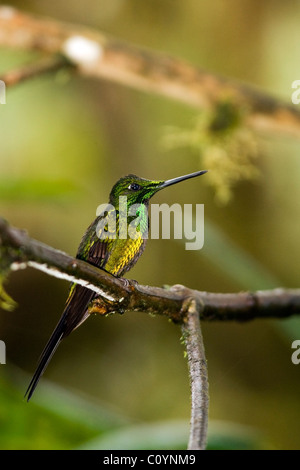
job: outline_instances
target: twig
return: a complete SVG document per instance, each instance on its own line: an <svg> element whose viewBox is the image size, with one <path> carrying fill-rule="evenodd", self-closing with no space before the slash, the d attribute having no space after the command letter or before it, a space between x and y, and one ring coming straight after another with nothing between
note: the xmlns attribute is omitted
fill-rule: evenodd
<svg viewBox="0 0 300 470"><path fill-rule="evenodd" d="M205 450L207 442L208 414L209 402L207 366L204 346L199 317L199 310L203 308L194 298L188 302L187 314L181 326L183 339L185 343L189 370L191 393L191 410L190 433L188 446L188 450Z"/></svg>
<svg viewBox="0 0 300 470"><path fill-rule="evenodd" d="M48 57L49 56L31 64L23 66L0 75L0 79L4 82L7 87L13 86L20 83L30 79L38 77L45 74L56 72L61 69L66 67L70 68L70 67L74 68L74 66L62 56L54 56Z"/></svg>
<svg viewBox="0 0 300 470"><path fill-rule="evenodd" d="M282 132L300 137L300 113L296 107L291 104L285 103L250 86L202 70L177 58L163 54L139 48L107 36L94 30L68 24L24 13L11 7L0 7L0 46L42 51L53 55L62 54L72 63L77 66L79 72L89 76L105 79L138 89L162 95L201 109L217 109L219 103L225 100L229 101L241 111L245 117L245 122L254 129L272 132Z"/></svg>
<svg viewBox="0 0 300 470"><path fill-rule="evenodd" d="M285 289L279 288L267 291L247 292L234 293L230 294L210 293L189 289L183 286L176 285L169 289L140 285L134 281L115 277L104 271L55 249L29 237L24 231L10 226L5 220L0 218L0 273L7 273L11 270L18 270L28 266L46 272L50 275L70 281L74 281L91 289L98 293L106 303L106 313L133 311L163 315L180 324L185 317L182 306L185 299L194 298L204 306L199 312L201 320L216 321L246 321L258 318L283 318L295 315L300 315L300 289Z"/></svg>

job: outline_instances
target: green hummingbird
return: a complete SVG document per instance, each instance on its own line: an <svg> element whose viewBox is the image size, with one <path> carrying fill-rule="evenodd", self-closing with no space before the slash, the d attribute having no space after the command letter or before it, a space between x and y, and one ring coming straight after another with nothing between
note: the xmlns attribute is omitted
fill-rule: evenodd
<svg viewBox="0 0 300 470"><path fill-rule="evenodd" d="M84 235L79 246L76 257L104 270L117 277L122 276L133 267L143 252L145 248L149 226L148 210L150 198L162 189L185 180L205 174L208 170L204 170L164 181L154 181L130 175L120 178L112 188L109 199L109 203L106 208L90 225ZM89 306L98 295L88 288L72 283L63 313L41 355L39 363L25 394L29 401L40 379L62 339L67 336L90 316ZM120 201L124 201L125 196L127 216L126 220L127 228L138 220L135 235L131 237L121 236L121 212ZM129 209L135 204L134 214Z"/></svg>

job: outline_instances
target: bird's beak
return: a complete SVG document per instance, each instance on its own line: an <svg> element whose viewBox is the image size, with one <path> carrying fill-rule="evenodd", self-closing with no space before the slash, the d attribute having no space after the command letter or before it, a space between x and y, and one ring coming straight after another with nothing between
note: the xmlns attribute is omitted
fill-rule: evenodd
<svg viewBox="0 0 300 470"><path fill-rule="evenodd" d="M196 172L186 175L182 176L168 180L165 181L160 185L158 187L159 190L171 185L176 184L187 179L193 178L204 174L207 173L208 170L204 170Z"/></svg>

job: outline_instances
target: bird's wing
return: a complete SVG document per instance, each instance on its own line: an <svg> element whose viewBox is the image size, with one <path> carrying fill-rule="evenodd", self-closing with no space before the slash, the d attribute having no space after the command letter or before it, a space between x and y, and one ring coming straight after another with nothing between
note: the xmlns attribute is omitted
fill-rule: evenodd
<svg viewBox="0 0 300 470"><path fill-rule="evenodd" d="M99 239L94 241L94 242L89 249L87 262L94 265L98 267L105 267L106 262L109 249L109 244L107 240L99 240Z"/></svg>
<svg viewBox="0 0 300 470"><path fill-rule="evenodd" d="M70 290L63 315L65 318L64 332L62 337L69 335L72 331L85 321L89 315L88 310L88 306L90 303L97 295L94 291L80 285L73 283ZM106 240L101 240L97 239L92 242L88 252L87 262L97 267L104 267L108 254L108 244Z"/></svg>

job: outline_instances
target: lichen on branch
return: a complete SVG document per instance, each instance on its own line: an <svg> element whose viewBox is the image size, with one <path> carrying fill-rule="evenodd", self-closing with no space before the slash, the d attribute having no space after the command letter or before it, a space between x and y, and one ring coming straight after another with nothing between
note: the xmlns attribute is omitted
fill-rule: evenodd
<svg viewBox="0 0 300 470"><path fill-rule="evenodd" d="M255 181L260 176L257 160L260 150L257 137L251 128L245 125L244 115L239 108L227 101L222 101L214 110L205 110L199 113L190 128L184 129L168 127L165 132L162 143L165 149L186 148L196 153L201 161L201 165L209 169L207 180L208 184L212 186L215 192L217 203L227 204L231 199L234 186L243 181Z"/></svg>

